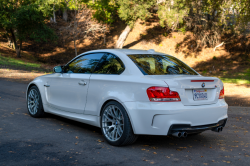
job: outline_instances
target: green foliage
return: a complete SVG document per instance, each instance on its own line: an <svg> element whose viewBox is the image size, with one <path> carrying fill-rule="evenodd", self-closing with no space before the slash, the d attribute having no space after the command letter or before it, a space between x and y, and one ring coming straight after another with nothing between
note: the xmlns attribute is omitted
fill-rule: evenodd
<svg viewBox="0 0 250 166"><path fill-rule="evenodd" d="M59 9L65 10L63 9L67 8L67 3L65 1L61 0L38 0L34 2L39 6L39 10L43 13L45 17L52 17L53 15L53 11L57 11ZM72 8L76 7L72 3L72 0L68 2L71 4L72 4L70 7ZM73 5L73 7L71 6Z"/></svg>
<svg viewBox="0 0 250 166"><path fill-rule="evenodd" d="M213 56L213 60L216 60L218 58L215 56Z"/></svg>
<svg viewBox="0 0 250 166"><path fill-rule="evenodd" d="M21 3L15 3L14 1L10 0L4 0L0 1L0 26L1 26L8 32L6 33L10 33L11 29L13 30L18 40L26 40L29 38L33 39L36 41L44 41L57 39L55 34L50 28L46 26L45 21L46 18L44 12L39 4L37 4L38 1L35 2L30 0L24 0L19 2Z"/></svg>
<svg viewBox="0 0 250 166"><path fill-rule="evenodd" d="M165 0L164 2L159 4L158 15L160 19L160 25L163 27L168 27L174 29L176 29L179 24L187 23L183 21L186 16L192 19L197 21L200 26L202 21L203 20L212 21L216 22L216 26L212 27L210 24L210 29L214 28L218 28L224 31L228 29L241 32L245 30L248 22L250 22L250 5L249 0L201 0L203 1L197 0Z"/></svg>
<svg viewBox="0 0 250 166"><path fill-rule="evenodd" d="M188 8L186 6L186 2L183 0L167 0L163 3L159 4L158 11L158 16L160 20L160 24L163 28L164 27L168 26L167 27L175 29L179 23L180 24L183 23L183 17L187 16L188 12Z"/></svg>
<svg viewBox="0 0 250 166"><path fill-rule="evenodd" d="M203 73L201 74L206 74L207 72L207 70L205 70L201 72Z"/></svg>
<svg viewBox="0 0 250 166"><path fill-rule="evenodd" d="M167 37L169 35L166 31L165 33L164 31L163 36Z"/></svg>
<svg viewBox="0 0 250 166"><path fill-rule="evenodd" d="M149 10L151 8L156 4L156 0L132 0L134 1L128 0L117 0L117 2L119 6L118 12L119 16L122 20L126 21L127 25L128 25L131 27L133 27L137 19L145 20L151 17L151 14Z"/></svg>
<svg viewBox="0 0 250 166"><path fill-rule="evenodd" d="M178 30L183 33L184 36L186 32L186 26L184 26L178 29Z"/></svg>
<svg viewBox="0 0 250 166"><path fill-rule="evenodd" d="M14 26L18 31L17 36L19 40L25 40L28 38L32 39L38 42L47 42L48 39L55 40L56 38L55 33L49 28L45 25L44 20L45 18L42 13L37 4L31 4L29 5L21 6L15 13L13 21Z"/></svg>
<svg viewBox="0 0 250 166"><path fill-rule="evenodd" d="M40 68L41 66L40 64L34 63L25 62L21 60L8 57L5 57L0 54L0 65L7 66L14 66L19 67L17 66L32 68Z"/></svg>
<svg viewBox="0 0 250 166"><path fill-rule="evenodd" d="M88 6L93 9L93 18L94 18L100 22L103 23L108 24L112 24L115 20L115 16L117 11L117 7L118 7L114 0L98 0L93 3L92 1L91 1L87 3Z"/></svg>

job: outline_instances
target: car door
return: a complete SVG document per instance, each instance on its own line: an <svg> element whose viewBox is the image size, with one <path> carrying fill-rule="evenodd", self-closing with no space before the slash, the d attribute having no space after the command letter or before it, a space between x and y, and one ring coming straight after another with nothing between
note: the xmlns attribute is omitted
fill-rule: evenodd
<svg viewBox="0 0 250 166"><path fill-rule="evenodd" d="M118 95L121 86L120 80L122 76L120 75L125 69L125 67L122 61L115 55L110 53L106 53L102 58L96 67L93 73L90 78L90 83L88 91L88 97L87 95L88 100L85 109L84 114L95 115L99 116L99 112L98 107L100 103L104 99L108 96L113 96Z"/></svg>
<svg viewBox="0 0 250 166"><path fill-rule="evenodd" d="M48 83L49 84L48 91L48 102L51 107L64 111L76 113L83 113L85 107L89 84L89 79L91 74L95 68L101 58L105 53L93 53L91 54L84 55L75 59L63 67L63 73L55 73L53 77L51 77Z"/></svg>

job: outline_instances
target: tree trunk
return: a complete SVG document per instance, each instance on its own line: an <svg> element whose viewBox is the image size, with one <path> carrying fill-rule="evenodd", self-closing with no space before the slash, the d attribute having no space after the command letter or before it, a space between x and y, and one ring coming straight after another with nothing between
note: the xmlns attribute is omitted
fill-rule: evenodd
<svg viewBox="0 0 250 166"><path fill-rule="evenodd" d="M20 40L19 49L20 50L20 54L21 54L22 46L22 40Z"/></svg>
<svg viewBox="0 0 250 166"><path fill-rule="evenodd" d="M63 12L63 20L67 22L68 16L66 7Z"/></svg>
<svg viewBox="0 0 250 166"><path fill-rule="evenodd" d="M77 32L75 31L77 31L77 27L76 16L77 12L76 14L76 8L75 10L74 23L74 44L75 50L75 54L77 57L77 53L76 42L76 36Z"/></svg>
<svg viewBox="0 0 250 166"><path fill-rule="evenodd" d="M9 47L13 49L13 43L11 38L8 34L7 36L8 42Z"/></svg>
<svg viewBox="0 0 250 166"><path fill-rule="evenodd" d="M55 8L55 4L53 7L53 15L54 21L53 19L54 23L56 23L56 19Z"/></svg>
<svg viewBox="0 0 250 166"><path fill-rule="evenodd" d="M18 58L21 58L20 50L17 43L15 35L13 29L10 29L10 30L14 44L16 52Z"/></svg>
<svg viewBox="0 0 250 166"><path fill-rule="evenodd" d="M52 23L56 23L56 19L55 10L55 5L53 5L53 17L50 18L50 22Z"/></svg>
<svg viewBox="0 0 250 166"><path fill-rule="evenodd" d="M130 26L128 24L125 29L120 36L116 43L115 48L123 48L123 45L127 37L131 30Z"/></svg>
<svg viewBox="0 0 250 166"><path fill-rule="evenodd" d="M61 8L59 8L58 11L58 15L61 16L62 14Z"/></svg>
<svg viewBox="0 0 250 166"><path fill-rule="evenodd" d="M74 36L74 42L75 52L75 56L77 56L77 51L76 44L76 40Z"/></svg>

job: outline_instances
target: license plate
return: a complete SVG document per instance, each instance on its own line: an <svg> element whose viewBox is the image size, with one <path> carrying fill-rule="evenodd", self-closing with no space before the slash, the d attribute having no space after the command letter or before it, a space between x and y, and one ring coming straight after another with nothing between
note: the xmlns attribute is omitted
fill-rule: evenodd
<svg viewBox="0 0 250 166"><path fill-rule="evenodd" d="M208 99L207 94L207 90L205 89L201 89L203 90L193 90L193 98L195 101L200 100L207 100Z"/></svg>

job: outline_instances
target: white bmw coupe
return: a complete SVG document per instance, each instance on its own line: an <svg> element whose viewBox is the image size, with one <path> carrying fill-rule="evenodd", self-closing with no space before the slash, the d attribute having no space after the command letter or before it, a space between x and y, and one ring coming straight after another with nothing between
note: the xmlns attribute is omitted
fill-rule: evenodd
<svg viewBox="0 0 250 166"><path fill-rule="evenodd" d="M81 122L100 127L106 141L112 145L118 146L132 144L137 139L138 135L170 135L178 137L186 137L190 134L197 134L207 130L221 132L226 123L228 106L224 99L224 88L221 80L214 77L204 77L199 74L193 69L178 59L172 56L150 50L112 49L105 49L86 52L76 57L64 66L55 66L53 74L37 77L27 86L27 106L29 114L33 117L42 117L46 112L50 113Z"/></svg>

